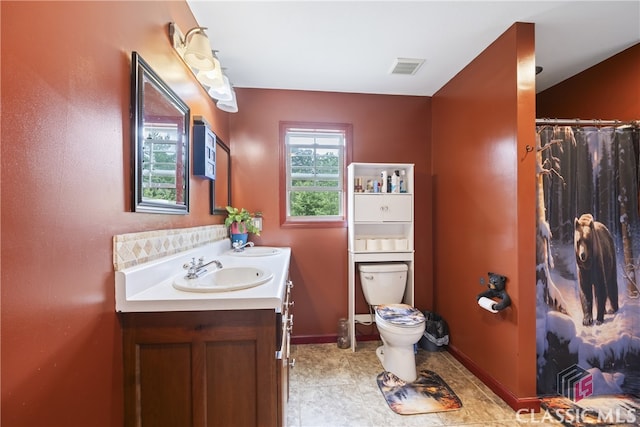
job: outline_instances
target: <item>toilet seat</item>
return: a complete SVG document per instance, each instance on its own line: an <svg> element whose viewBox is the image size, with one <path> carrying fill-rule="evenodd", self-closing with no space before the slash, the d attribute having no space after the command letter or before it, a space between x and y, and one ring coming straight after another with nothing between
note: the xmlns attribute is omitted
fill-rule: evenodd
<svg viewBox="0 0 640 427"><path fill-rule="evenodd" d="M412 329L419 328L426 322L426 318L421 311L407 304L386 304L382 305L379 305L375 308L376 322L392 328L408 328Z"/></svg>

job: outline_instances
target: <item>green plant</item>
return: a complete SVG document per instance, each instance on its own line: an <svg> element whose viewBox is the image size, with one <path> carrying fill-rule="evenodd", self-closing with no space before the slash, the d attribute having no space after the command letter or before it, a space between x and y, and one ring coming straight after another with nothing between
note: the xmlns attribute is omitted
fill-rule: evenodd
<svg viewBox="0 0 640 427"><path fill-rule="evenodd" d="M260 236L260 231L254 224L252 220L254 215L252 214L244 208L239 209L230 206L226 206L226 208L228 215L225 221L225 226L228 227L232 226L232 224L237 223L239 233L252 233Z"/></svg>

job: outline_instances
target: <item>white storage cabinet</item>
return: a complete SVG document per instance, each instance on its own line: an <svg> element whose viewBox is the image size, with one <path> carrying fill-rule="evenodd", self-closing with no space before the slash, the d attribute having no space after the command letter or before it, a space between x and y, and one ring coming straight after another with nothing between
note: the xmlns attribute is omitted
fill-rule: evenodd
<svg viewBox="0 0 640 427"><path fill-rule="evenodd" d="M358 267L358 263L387 262L404 262L408 265L407 282L403 303L414 305L414 164L378 163L353 163L348 166L348 199L347 204L348 216L348 277L349 295L348 308L349 328L352 350L356 351L357 343L355 328L357 322L370 323L372 319L371 313L356 313L355 302ZM380 181L384 170L388 177L396 171L404 171L404 193L392 193L372 192L367 183L376 180Z"/></svg>

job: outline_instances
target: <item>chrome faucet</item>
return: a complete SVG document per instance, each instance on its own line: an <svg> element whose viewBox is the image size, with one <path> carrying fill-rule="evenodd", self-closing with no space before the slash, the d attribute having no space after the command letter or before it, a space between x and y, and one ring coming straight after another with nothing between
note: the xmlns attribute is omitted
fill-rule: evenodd
<svg viewBox="0 0 640 427"><path fill-rule="evenodd" d="M232 243L233 251L236 252L241 252L243 251L245 247L253 247L255 243L251 242L248 242L243 244L242 241L238 240Z"/></svg>
<svg viewBox="0 0 640 427"><path fill-rule="evenodd" d="M204 257L200 257L196 263L195 256L191 262L185 263L182 268L187 270L186 279L194 279L199 277L207 271L205 267L206 267L214 263L218 269L222 269L223 267L222 263L218 260L213 260L207 263L204 263Z"/></svg>

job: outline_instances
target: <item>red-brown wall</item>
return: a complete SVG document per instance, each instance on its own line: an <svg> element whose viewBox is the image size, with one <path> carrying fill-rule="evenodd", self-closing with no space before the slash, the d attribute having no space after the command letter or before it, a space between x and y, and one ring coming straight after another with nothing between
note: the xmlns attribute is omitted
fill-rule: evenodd
<svg viewBox="0 0 640 427"><path fill-rule="evenodd" d="M535 396L535 156L526 154L526 146L535 147L535 86L534 25L518 23L510 28L432 97L432 153L434 228L434 274L435 308L448 322L450 329L450 350L512 406L529 406ZM507 276L507 290L512 300L512 306L497 314L488 313L476 304L476 296L486 289L487 274L491 271Z"/></svg>
<svg viewBox="0 0 640 427"><path fill-rule="evenodd" d="M293 333L298 340L307 337L335 339L338 318L347 316L348 285L347 258L347 228L284 228L279 225L279 121L349 123L353 125L352 162L415 163L415 208L416 224L415 273L416 307L432 308L432 280L430 150L431 100L427 97L392 96L340 93L246 89L236 89L240 111L231 117L232 191L233 204L254 211L262 211L264 215L264 230L257 240L263 244L288 246L292 247L292 259L291 274L295 287L293 292L295 325ZM365 328L360 331L364 334L373 332Z"/></svg>
<svg viewBox="0 0 640 427"><path fill-rule="evenodd" d="M451 325L452 350L484 379L518 400L535 394L534 276L535 272L534 173L532 155L526 156L525 145L533 145L533 29L526 24L513 27L431 98L247 89L236 89L241 112L230 116L216 109L170 47L166 24L174 20L184 30L196 24L185 2L1 2L0 7L2 67L1 188L1 328L2 426L122 426L122 355L120 325L114 311L113 235L137 231L196 226L222 222L222 217L209 215L209 182L191 178L191 213L183 216L130 213L129 141L130 55L135 49L190 106L193 115L203 115L232 150L233 204L265 212L264 231L258 242L293 247L291 274L294 282L296 337L335 336L337 319L347 313L346 229L284 229L279 225L278 180L278 121L344 122L353 124L353 162L410 162L416 164L416 307L438 310ZM564 94L561 84L540 94L538 116L638 119L638 45L614 58L615 64L603 75L588 78ZM498 316L483 312L475 304L475 295L485 289L478 282L490 269L506 275L514 306ZM585 104L573 91L603 86L604 81L622 95L623 102L610 101L606 91L595 98L602 108L582 111Z"/></svg>
<svg viewBox="0 0 640 427"><path fill-rule="evenodd" d="M542 92L537 95L537 118L543 118L622 120L640 120L640 43L639 43L580 73Z"/></svg>
<svg viewBox="0 0 640 427"><path fill-rule="evenodd" d="M261 238L265 243L293 246L292 276L296 283L296 334L321 336L334 334L338 317L346 315L346 229L279 230L277 197L277 153L278 121L285 120L346 122L354 124L353 161L416 162L417 204L416 303L429 309L431 300L430 130L430 98L248 90L237 89L241 112L235 115L232 133L227 114L217 111L188 73L169 44L167 23L174 20L183 29L193 26L195 22L185 2L1 2L2 25L2 267L2 424L8 426L93 426L122 425L122 355L120 325L114 311L114 277L112 261L112 235L130 232L195 226L222 222L222 218L209 215L209 182L191 178L191 213L185 216L130 213L129 141L130 51L137 51L190 106L192 115L203 115L222 139L230 143L233 159L233 203L265 212L265 229ZM29 49L24 48L23 32L29 26Z"/></svg>
<svg viewBox="0 0 640 427"><path fill-rule="evenodd" d="M221 222L222 218L209 215L209 182L191 178L191 213L185 216L130 213L129 149L130 53L137 50L162 78L190 105L192 114L204 115L223 138L229 138L228 115L215 109L171 48L166 25L172 20L185 30L196 24L186 2L24 2L0 1L2 70L1 185L1 360L2 426L121 426L123 422L123 392L121 330L114 308L114 268L112 262L112 236L128 232L197 226Z"/></svg>

